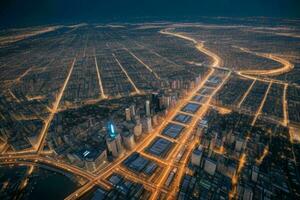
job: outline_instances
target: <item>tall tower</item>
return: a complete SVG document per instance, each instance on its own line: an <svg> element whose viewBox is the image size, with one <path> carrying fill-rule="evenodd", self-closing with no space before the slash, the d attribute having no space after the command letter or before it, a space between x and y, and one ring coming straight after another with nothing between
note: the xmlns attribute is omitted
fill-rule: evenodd
<svg viewBox="0 0 300 200"><path fill-rule="evenodd" d="M148 133L152 131L152 124L151 117L147 117L146 120L145 129L146 127L146 133Z"/></svg>
<svg viewBox="0 0 300 200"><path fill-rule="evenodd" d="M146 112L146 116L148 116L149 118L150 114L150 101L148 100L146 100L145 106Z"/></svg>
<svg viewBox="0 0 300 200"><path fill-rule="evenodd" d="M108 129L109 131L106 138L106 142L108 149L109 153L110 151L114 157L117 157L122 153L123 149L122 145L121 140L120 134L118 134L116 133L114 125L111 122Z"/></svg>
<svg viewBox="0 0 300 200"><path fill-rule="evenodd" d="M160 105L160 101L159 96L162 96L158 93L152 93L152 101L151 99L153 107L152 109L156 112L158 112L159 111L161 106Z"/></svg>

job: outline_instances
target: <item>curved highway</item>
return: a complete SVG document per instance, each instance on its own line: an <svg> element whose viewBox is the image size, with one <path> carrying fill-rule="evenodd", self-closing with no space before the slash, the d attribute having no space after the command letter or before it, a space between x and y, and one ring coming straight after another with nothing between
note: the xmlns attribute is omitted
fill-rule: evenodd
<svg viewBox="0 0 300 200"><path fill-rule="evenodd" d="M236 48L239 48L241 51L255 55L261 57L269 59L279 63L283 65L279 68L262 70L242 70L238 71L239 74L244 75L264 76L275 76L283 74L289 72L294 69L294 64L293 64L287 60L274 54L268 53L261 53L250 51L250 50L245 48L233 46Z"/></svg>

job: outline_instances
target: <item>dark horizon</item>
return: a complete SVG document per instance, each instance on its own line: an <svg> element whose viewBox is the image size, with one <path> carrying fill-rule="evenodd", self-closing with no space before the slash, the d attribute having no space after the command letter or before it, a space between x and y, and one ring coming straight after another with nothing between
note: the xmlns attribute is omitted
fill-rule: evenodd
<svg viewBox="0 0 300 200"><path fill-rule="evenodd" d="M0 3L0 27L23 27L33 25L68 23L95 22L114 22L119 21L124 22L137 21L146 19L157 20L164 20L173 19L180 20L198 18L202 16L213 17L256 17L260 16L264 17L287 18L300 18L300 2L296 0L267 0L263 2L259 0L248 1L230 0L219 0L205 1L187 0L182 2L177 0L170 2L165 1L161 2L157 0L149 1L140 0L122 1L97 1L67 0L63 1L55 0L47 0L43 1L31 0L26 1L16 0L5 0Z"/></svg>

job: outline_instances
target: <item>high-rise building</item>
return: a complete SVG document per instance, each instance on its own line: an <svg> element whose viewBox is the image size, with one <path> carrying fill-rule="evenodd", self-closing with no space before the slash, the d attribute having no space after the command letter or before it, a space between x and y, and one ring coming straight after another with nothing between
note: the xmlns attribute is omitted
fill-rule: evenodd
<svg viewBox="0 0 300 200"><path fill-rule="evenodd" d="M83 162L86 168L89 172L92 172L96 170L100 165L104 163L107 158L107 152L105 148L102 149L100 146L100 149L89 148L80 150L80 151L72 155L70 153L67 157L75 162Z"/></svg>
<svg viewBox="0 0 300 200"><path fill-rule="evenodd" d="M117 134L116 137L113 138L108 135L106 139L107 147L108 147L108 151L112 153L111 154L115 157L118 157L121 153L122 155L123 148L121 142L121 138L119 134Z"/></svg>
<svg viewBox="0 0 300 200"><path fill-rule="evenodd" d="M159 95L160 97L159 93L152 93L152 100L151 100L153 108L152 109L156 112L160 111L160 102Z"/></svg>
<svg viewBox="0 0 300 200"><path fill-rule="evenodd" d="M116 133L115 128L112 123L111 125L110 123L109 127L109 131L106 138L106 142L108 149L109 153L110 151L114 157L118 157L121 153L122 154L123 149L120 134L119 134Z"/></svg>
<svg viewBox="0 0 300 200"><path fill-rule="evenodd" d="M124 132L126 133L122 134L123 142L124 142L124 146L128 149L133 149L134 145L135 147L135 143L134 134L131 132Z"/></svg>
<svg viewBox="0 0 300 200"><path fill-rule="evenodd" d="M151 116L150 105L150 101L148 100L146 100L145 107L146 112L146 116L149 116L147 117Z"/></svg>
<svg viewBox="0 0 300 200"><path fill-rule="evenodd" d="M217 167L217 165L216 161L209 158L206 158L204 165L204 171L205 171L211 175L214 175Z"/></svg>
<svg viewBox="0 0 300 200"><path fill-rule="evenodd" d="M192 164L198 166L200 166L203 153L202 148L200 145L199 148L195 149L192 154L191 161Z"/></svg>
<svg viewBox="0 0 300 200"><path fill-rule="evenodd" d="M145 132L148 133L152 131L152 124L151 117L147 117L146 119L145 128Z"/></svg>
<svg viewBox="0 0 300 200"><path fill-rule="evenodd" d="M135 136L138 138L141 136L142 132L142 125L140 122L136 124L133 130Z"/></svg>
<svg viewBox="0 0 300 200"><path fill-rule="evenodd" d="M159 98L159 103L160 109L165 109L169 107L170 107L171 101L171 96L167 96L163 95L160 97Z"/></svg>
<svg viewBox="0 0 300 200"><path fill-rule="evenodd" d="M125 115L126 121L131 121L131 112L129 108L126 108L125 111Z"/></svg>

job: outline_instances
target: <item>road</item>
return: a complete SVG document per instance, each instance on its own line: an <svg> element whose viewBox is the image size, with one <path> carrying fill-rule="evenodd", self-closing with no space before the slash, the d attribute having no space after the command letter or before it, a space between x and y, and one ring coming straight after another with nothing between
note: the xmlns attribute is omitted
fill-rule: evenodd
<svg viewBox="0 0 300 200"><path fill-rule="evenodd" d="M137 87L134 82L133 82L131 78L127 72L119 61L115 55L116 54L112 54L114 58L123 72L126 76L128 80L131 84L135 90L137 94L140 94L141 92Z"/></svg>
<svg viewBox="0 0 300 200"><path fill-rule="evenodd" d="M262 70L246 70L238 71L242 74L246 75L263 76L275 76L283 74L293 70L294 66L294 65L287 60L279 56L273 54L267 53L263 53L253 52L248 49L240 47L235 47L238 48L242 51L246 52L247 53L253 54L257 56L262 57L278 62L279 63L283 65L279 68Z"/></svg>
<svg viewBox="0 0 300 200"><path fill-rule="evenodd" d="M257 111L251 124L253 127L255 123L258 118L258 117L261 113L262 109L264 105L270 89L272 84L272 82L270 82L266 91L263 98Z"/></svg>
<svg viewBox="0 0 300 200"><path fill-rule="evenodd" d="M163 34L174 36L182 39L187 40L193 43L194 43L196 49L210 57L212 59L212 63L211 63L210 67L220 67L222 64L222 59L216 54L205 48L203 42L199 42L196 40L190 37L186 36L182 34L171 32L166 29L167 30L161 30L160 33Z"/></svg>
<svg viewBox="0 0 300 200"><path fill-rule="evenodd" d="M33 163L31 164L37 163L41 163L46 165L50 167L56 168L61 170L64 171L78 175L89 180L93 180L95 176L92 174L80 168L75 166L56 159L51 159L47 157L35 154L30 154L28 155L15 155L5 156L1 156L0 159L1 164L12 164Z"/></svg>
<svg viewBox="0 0 300 200"><path fill-rule="evenodd" d="M254 79L252 83L249 87L247 91L246 90L246 94L245 92L242 98L238 104L237 107L240 108L242 104L248 95L256 81L256 79Z"/></svg>
<svg viewBox="0 0 300 200"><path fill-rule="evenodd" d="M287 98L287 92L288 84L284 84L283 97L282 95L283 108L283 112L284 116L283 123L286 127L287 126L289 122L288 109L287 103L288 105Z"/></svg>
<svg viewBox="0 0 300 200"><path fill-rule="evenodd" d="M54 103L48 118L44 123L41 133L39 135L38 141L35 148L37 149L37 153L39 153L43 150L44 144L47 134L48 129L58 109L62 98L72 73L74 66L76 62L76 56L73 61L66 79L65 80L63 85Z"/></svg>
<svg viewBox="0 0 300 200"><path fill-rule="evenodd" d="M176 178L169 193L167 194L168 198L168 199L172 199L176 198L176 193L179 188L182 179L186 171L185 169L188 164L189 158L196 145L200 142L198 139L199 138L195 138L191 141L193 142L188 143L187 140L183 140L180 147L179 148L175 155L177 155L180 149L182 148L187 144L188 144L186 148L187 149L186 156L181 160L181 164L178 168L178 172L177 173ZM212 93L207 100L202 106L198 112L195 120L191 125L191 130L187 134L187 139L189 139L199 120L199 119L203 118L210 108L210 104L214 95L221 89L231 75L231 72L228 72L228 73L224 78L222 82ZM169 170L170 174L171 170Z"/></svg>
<svg viewBox="0 0 300 200"><path fill-rule="evenodd" d="M95 58L94 56L96 70L98 79L98 82L101 94L100 94L102 99L106 99L107 97L104 92L102 81L101 76L99 70L97 59L96 52L95 54Z"/></svg>
<svg viewBox="0 0 300 200"><path fill-rule="evenodd" d="M159 80L161 79L159 76L150 66L146 64L132 52L128 49L126 47L125 50L139 62L149 71Z"/></svg>

